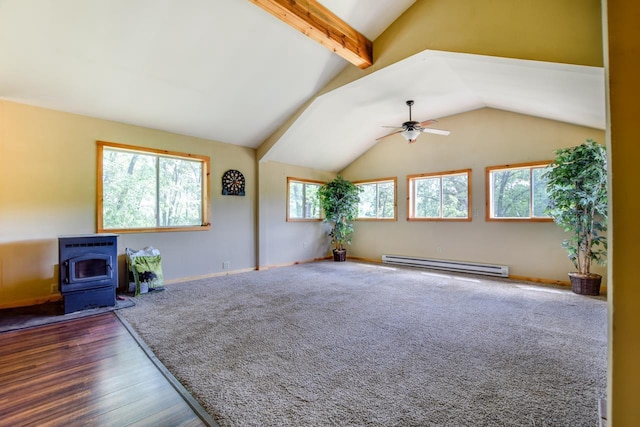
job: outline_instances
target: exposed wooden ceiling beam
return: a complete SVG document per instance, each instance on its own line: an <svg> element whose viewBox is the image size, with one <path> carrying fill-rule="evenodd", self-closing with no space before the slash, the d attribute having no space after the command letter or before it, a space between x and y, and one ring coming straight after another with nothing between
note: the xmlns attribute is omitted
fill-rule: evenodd
<svg viewBox="0 0 640 427"><path fill-rule="evenodd" d="M372 47L372 42L315 0L249 0L288 24L339 55L348 61L362 69L369 67L373 64Z"/></svg>

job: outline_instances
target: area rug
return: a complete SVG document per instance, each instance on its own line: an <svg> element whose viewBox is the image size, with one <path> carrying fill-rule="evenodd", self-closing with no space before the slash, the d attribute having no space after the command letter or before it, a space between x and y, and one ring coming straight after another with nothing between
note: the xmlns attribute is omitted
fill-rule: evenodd
<svg viewBox="0 0 640 427"><path fill-rule="evenodd" d="M482 426L594 426L598 420L598 399L606 397L607 313L606 299L574 295L569 290L516 282L355 263L319 262L219 277L168 286L166 292L139 296L134 307L119 311L164 364L222 426Z"/></svg>

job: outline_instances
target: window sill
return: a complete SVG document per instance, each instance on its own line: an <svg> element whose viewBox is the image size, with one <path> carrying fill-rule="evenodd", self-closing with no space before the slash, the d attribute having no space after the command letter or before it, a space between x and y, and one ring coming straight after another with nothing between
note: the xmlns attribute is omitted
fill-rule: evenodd
<svg viewBox="0 0 640 427"><path fill-rule="evenodd" d="M163 227L143 228L103 229L98 228L97 232L101 233L132 234L133 233L145 233L168 232L195 231L207 231L211 229L211 224L199 226L175 227Z"/></svg>

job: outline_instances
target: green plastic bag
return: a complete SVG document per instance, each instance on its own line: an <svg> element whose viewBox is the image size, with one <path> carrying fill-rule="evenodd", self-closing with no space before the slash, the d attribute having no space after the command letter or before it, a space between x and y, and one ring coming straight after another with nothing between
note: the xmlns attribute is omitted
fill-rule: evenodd
<svg viewBox="0 0 640 427"><path fill-rule="evenodd" d="M140 251L133 251L127 248L126 250L127 260L127 265L129 272L129 291L132 292L137 296L143 293L164 289L164 279L162 269L162 259L157 250L150 248L146 248ZM151 253L155 255L148 255Z"/></svg>

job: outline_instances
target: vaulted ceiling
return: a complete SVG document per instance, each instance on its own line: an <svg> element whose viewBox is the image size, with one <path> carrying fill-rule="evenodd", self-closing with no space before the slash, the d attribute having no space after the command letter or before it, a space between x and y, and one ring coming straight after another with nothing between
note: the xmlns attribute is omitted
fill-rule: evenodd
<svg viewBox="0 0 640 427"><path fill-rule="evenodd" d="M441 118L481 108L488 107L599 129L605 129L604 72L602 68L436 51L424 51L316 98L279 139L277 143L262 159L338 172L377 143L377 139L393 131L383 126L399 126L408 119L409 111L405 100L415 100L412 110L413 119L419 121ZM433 138L447 138L439 135L422 134L417 143ZM408 143L399 135L394 135L398 143ZM433 127L442 128L442 122Z"/></svg>
<svg viewBox="0 0 640 427"><path fill-rule="evenodd" d="M247 0L120 0L98 1L74 0L0 0L0 98L7 100L255 148L259 146L345 67L353 67L346 60ZM433 51L425 51L316 98L274 144L262 160L271 160L337 172L375 144L375 139L387 132L382 125L398 125L407 119L406 99L415 99L413 117L419 120L444 117L482 107L491 107L604 129L604 72L599 68ZM322 4L360 33L373 41L416 0L321 0ZM343 156L335 156L332 146L340 146Z"/></svg>

